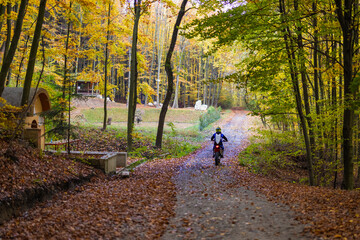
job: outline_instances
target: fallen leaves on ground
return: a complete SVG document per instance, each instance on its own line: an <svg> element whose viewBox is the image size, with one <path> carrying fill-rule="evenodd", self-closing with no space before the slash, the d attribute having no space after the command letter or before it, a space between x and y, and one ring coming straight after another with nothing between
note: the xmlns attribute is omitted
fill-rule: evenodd
<svg viewBox="0 0 360 240"><path fill-rule="evenodd" d="M77 139L78 137L81 141L77 143L72 145L74 149L81 151L95 151L118 152L123 152L127 150L127 137L125 131L117 131L113 129L109 129L105 131L100 130L102 129L90 128L77 128L76 131ZM152 149L153 145L150 140L144 138L140 139L134 138L133 148L135 149L140 147L145 146Z"/></svg>
<svg viewBox="0 0 360 240"><path fill-rule="evenodd" d="M51 238L72 239L80 238L85 239L111 239L115 238L138 239L152 239L159 238L165 229L170 217L174 214L173 210L176 199L176 189L171 179L183 159L172 159L168 160L159 160L148 162L135 170L130 179L122 179L117 176L105 179L98 179L93 182L80 186L68 193L56 195L53 199L43 203L30 210L22 216L14 219L0 227L0 238L7 239L12 238L47 239Z"/></svg>
<svg viewBox="0 0 360 240"><path fill-rule="evenodd" d="M360 192L356 190L350 191L320 187L314 187L290 183L283 181L276 180L263 176L250 173L243 167L237 165L233 170L233 176L237 179L237 183L250 188L251 190L255 190L267 196L272 201L281 202L289 206L298 215L297 220L309 225L304 230L324 239L333 239L337 238L346 239L360 239ZM229 187L233 187L236 183L232 183Z"/></svg>
<svg viewBox="0 0 360 240"><path fill-rule="evenodd" d="M0 145L0 201L5 198L14 198L19 192L23 192L27 189L35 188L41 186L46 187L50 187L53 185L69 181L73 179L80 179L88 176L101 174L101 172L84 164L63 158L59 156L42 155L39 151L27 146L23 143L15 142L11 143L11 147L15 160L5 157L5 153L9 147L9 143L1 140Z"/></svg>

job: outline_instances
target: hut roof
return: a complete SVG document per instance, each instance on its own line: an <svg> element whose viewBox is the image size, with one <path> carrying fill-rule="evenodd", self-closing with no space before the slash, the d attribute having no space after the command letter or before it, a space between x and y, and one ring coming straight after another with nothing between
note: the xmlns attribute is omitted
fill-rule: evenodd
<svg viewBox="0 0 360 240"><path fill-rule="evenodd" d="M21 100L23 89L24 88L9 87L5 87L3 92L1 96L3 98L7 101L8 104L18 107L21 106ZM30 103L31 102L34 95L35 95L34 101L38 96L40 99L43 111L46 111L50 109L50 103L49 96L46 90L42 88L38 88L35 92L35 88L31 88L30 91L29 98L28 102ZM31 104L34 105L34 102Z"/></svg>

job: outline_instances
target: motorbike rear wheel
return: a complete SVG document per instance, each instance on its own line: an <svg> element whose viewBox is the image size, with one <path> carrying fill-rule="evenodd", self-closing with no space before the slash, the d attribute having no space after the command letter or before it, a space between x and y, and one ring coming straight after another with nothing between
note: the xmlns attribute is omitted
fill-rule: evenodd
<svg viewBox="0 0 360 240"><path fill-rule="evenodd" d="M216 166L219 165L220 161L220 152L215 152L215 164Z"/></svg>

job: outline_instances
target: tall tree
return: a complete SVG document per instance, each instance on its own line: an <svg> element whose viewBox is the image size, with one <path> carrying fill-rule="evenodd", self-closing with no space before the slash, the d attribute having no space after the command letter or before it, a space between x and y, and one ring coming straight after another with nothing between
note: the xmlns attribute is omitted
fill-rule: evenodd
<svg viewBox="0 0 360 240"><path fill-rule="evenodd" d="M15 54L22 29L22 26L26 11L26 8L28 4L28 0L21 0L21 2L16 22L14 32L9 50L4 59L3 64L1 68L0 75L0 97L2 94L5 86L6 78L8 73Z"/></svg>
<svg viewBox="0 0 360 240"><path fill-rule="evenodd" d="M108 73L108 64L109 52L108 54L109 49L108 49L110 37L110 25L111 7L111 3L109 0L108 9L109 7L108 12L107 18L108 16L107 23L107 31L105 47L105 54L104 73L104 97L104 113L103 126L103 130L106 130L107 122L107 91Z"/></svg>
<svg viewBox="0 0 360 240"><path fill-rule="evenodd" d="M128 118L127 129L127 138L128 152L132 151L133 140L133 136L134 122L136 108L137 100L137 89L138 69L137 52L138 32L139 22L141 14L141 0L134 0L134 22L132 38L131 57L131 71L130 78L131 80L129 92Z"/></svg>
<svg viewBox="0 0 360 240"><path fill-rule="evenodd" d="M5 8L6 8L4 4L0 4L0 17L2 17L3 16L5 12ZM0 21L0 33L2 28L3 24L3 21ZM1 41L1 37L0 39Z"/></svg>
<svg viewBox="0 0 360 240"><path fill-rule="evenodd" d="M70 17L72 6L72 1L70 1L67 22L67 27L65 45L65 51L63 55L64 59L63 75L62 92L61 112L61 118L60 127L64 127L65 120L66 104L66 88L70 81L69 80L68 72L69 74L68 64L68 57L69 47L71 23ZM68 134L70 130L71 129L68 129ZM70 109L68 109L68 110L70 114ZM69 148L68 149L70 152Z"/></svg>
<svg viewBox="0 0 360 240"><path fill-rule="evenodd" d="M148 82L151 86L152 82L152 76L154 63L155 55L156 45L156 41L158 33L158 27L159 9L159 5L158 3L156 4L155 13L156 17L155 22L155 27L153 39L153 43L152 41L153 47L152 52L151 63L149 71L149 82Z"/></svg>
<svg viewBox="0 0 360 240"><path fill-rule="evenodd" d="M7 26L6 39L4 45L3 63L5 62L6 56L8 52L11 40L12 25L11 16L12 9L10 1L6 6L7 19L6 22Z"/></svg>
<svg viewBox="0 0 360 240"><path fill-rule="evenodd" d="M30 92L31 84L33 76L36 59L41 33L42 27L44 20L46 5L47 0L41 0L40 2L38 16L33 39L31 47L29 59L25 78L24 83L23 92L21 101L21 105L29 104L28 103L28 101Z"/></svg>
<svg viewBox="0 0 360 240"><path fill-rule="evenodd" d="M312 162L312 153L310 141L308 132L308 128L306 124L305 118L302 107L302 102L300 93L299 82L297 74L298 71L296 62L295 51L293 48L294 44L292 40L292 34L290 28L284 24L285 28L283 30L284 34L283 36L286 48L287 53L290 72L295 98L297 111L300 119L301 128L302 130L306 148L306 153L309 177L309 181L310 185L314 185L314 178ZM283 21L283 24L287 16L287 11L286 6L284 0L279 0L279 6Z"/></svg>
<svg viewBox="0 0 360 240"><path fill-rule="evenodd" d="M163 36L166 29L166 20L164 20L164 15L163 11L164 11L161 7L159 10L159 20L158 37L158 52L157 56L158 60L157 79L157 99L156 106L159 107L160 107L160 83L161 79L160 75L161 71L161 63L163 48L164 42L164 38ZM164 25L162 29L161 27L161 23L163 20L165 24Z"/></svg>
<svg viewBox="0 0 360 240"><path fill-rule="evenodd" d="M69 8L69 13L67 27L66 39L65 44L64 61L63 82L63 91L62 95L63 99L62 109L61 124L64 124L64 119L66 107L66 87L68 87L68 107L68 126L66 127L67 131L67 153L70 154L71 148L70 150L70 145L71 117L71 92L72 94L71 87L71 80L68 75L69 71L68 66L68 60L69 44L70 34L71 24L70 15L72 11L72 1L70 1Z"/></svg>
<svg viewBox="0 0 360 240"><path fill-rule="evenodd" d="M6 58L7 53L8 54L9 49L11 40L12 26L12 22L11 17L12 7L10 2L9 1L6 7L7 11L7 21L6 19L7 27L7 31L6 38L4 46L3 62ZM11 72L11 68L10 68L8 73L7 76L8 81L7 81L6 85L9 85Z"/></svg>
<svg viewBox="0 0 360 240"><path fill-rule="evenodd" d="M176 82L175 89L175 93L173 105L172 107L174 108L178 108L178 104L179 90L179 80L181 68L181 62L183 57L183 53L185 46L185 38L183 37L179 39L181 39L179 55L179 59L177 69Z"/></svg>
<svg viewBox="0 0 360 240"><path fill-rule="evenodd" d="M354 117L354 107L352 102L354 98L354 95L359 84L354 82L353 70L354 42L355 34L359 34L356 30L356 26L359 24L357 20L359 12L355 12L355 4L358 4L358 1L352 0L335 0L337 18L341 26L343 41L343 64L344 86L344 107L345 105L343 116L343 151L344 171L343 188L350 190L354 188L354 181L353 170L354 166L353 159L353 139Z"/></svg>
<svg viewBox="0 0 360 240"><path fill-rule="evenodd" d="M161 149L162 145L163 131L165 119L167 111L171 98L173 91L173 82L174 78L171 65L171 60L172 56L175 46L181 21L186 12L185 9L188 0L183 0L175 23L171 40L170 45L165 62L165 69L167 74L168 82L168 87L162 108L159 117L159 122L157 131L156 142L156 147Z"/></svg>

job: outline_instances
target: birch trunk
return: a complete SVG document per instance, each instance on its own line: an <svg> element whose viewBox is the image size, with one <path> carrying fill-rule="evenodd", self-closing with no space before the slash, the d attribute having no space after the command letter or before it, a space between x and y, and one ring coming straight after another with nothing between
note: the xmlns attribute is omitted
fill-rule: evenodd
<svg viewBox="0 0 360 240"><path fill-rule="evenodd" d="M161 22L163 19L163 14L161 10L159 8L159 12L160 24L159 29L158 48L158 60L157 79L157 100L156 107L159 108L160 106L160 82L161 64L162 55L163 45L163 38L162 36L165 30L165 29L162 29L161 31ZM160 7L162 7L161 4ZM165 26L163 27L165 28Z"/></svg>
<svg viewBox="0 0 360 240"><path fill-rule="evenodd" d="M179 60L177 68L177 74L176 78L175 93L174 100L172 108L178 108L178 101L179 83L179 78L181 70L181 65L184 47L184 43L185 39L183 37L179 38L182 40L181 43L179 55Z"/></svg>
<svg viewBox="0 0 360 240"><path fill-rule="evenodd" d="M109 25L110 27L111 6L111 2L109 0L109 3L108 8L109 6L108 12L107 31L105 49L105 53L104 72L104 95L104 113L103 126L102 130L105 131L107 126L107 91L108 73L108 61L109 55L108 50L109 52L108 46L110 35L110 30Z"/></svg>

